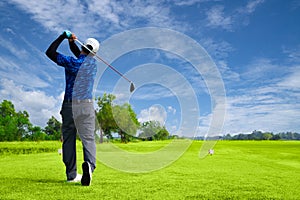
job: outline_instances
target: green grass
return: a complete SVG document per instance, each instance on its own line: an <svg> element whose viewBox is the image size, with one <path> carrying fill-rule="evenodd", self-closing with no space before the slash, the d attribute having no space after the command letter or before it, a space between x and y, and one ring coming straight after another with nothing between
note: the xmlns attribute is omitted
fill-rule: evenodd
<svg viewBox="0 0 300 200"><path fill-rule="evenodd" d="M61 144L59 142L55 141L49 141L45 142L0 142L0 157L1 155L20 154L29 154L33 153L52 152L56 152L58 148L61 148Z"/></svg>
<svg viewBox="0 0 300 200"><path fill-rule="evenodd" d="M180 159L168 167L154 172L139 174L126 173L111 169L98 162L91 187L83 187L77 184L69 184L65 182L64 166L56 149L51 152L27 154L21 154L7 153L0 155L0 199L88 199L216 199L300 199L300 141L219 141L215 147L215 154L199 160L198 155L202 142L195 141ZM138 143L120 144L118 146L129 151L140 152L148 152L160 149L166 142L142 142ZM61 143L41 142L40 145L45 146L60 147ZM82 152L78 150L78 167L82 161ZM34 144L21 143L20 146L34 146ZM0 149L7 144L0 142Z"/></svg>

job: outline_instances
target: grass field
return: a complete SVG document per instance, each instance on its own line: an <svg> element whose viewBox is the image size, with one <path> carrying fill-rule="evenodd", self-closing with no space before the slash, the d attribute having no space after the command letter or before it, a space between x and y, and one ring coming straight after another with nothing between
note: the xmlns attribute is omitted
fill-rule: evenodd
<svg viewBox="0 0 300 200"><path fill-rule="evenodd" d="M138 174L120 172L110 168L98 162L91 187L83 187L78 184L65 183L64 166L56 150L62 145L58 142L22 143L0 143L0 190L0 199L86 199L191 199L300 199L300 142L294 141L219 141L215 147L215 154L199 160L198 155L202 142L196 140L180 159L169 166L155 172ZM148 151L157 150L167 142L138 142L140 143L119 144L120 148L132 151ZM78 160L79 172L81 172L80 165L82 161L82 152L78 150ZM27 149L25 152L19 149Z"/></svg>

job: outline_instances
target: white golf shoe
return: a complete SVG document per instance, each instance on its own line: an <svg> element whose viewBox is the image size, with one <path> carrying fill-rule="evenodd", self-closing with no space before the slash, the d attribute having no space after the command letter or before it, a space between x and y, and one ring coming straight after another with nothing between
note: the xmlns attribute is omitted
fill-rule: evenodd
<svg viewBox="0 0 300 200"><path fill-rule="evenodd" d="M81 181L82 177L82 175L81 174L77 174L75 178L71 180L67 180L68 183L76 183Z"/></svg>
<svg viewBox="0 0 300 200"><path fill-rule="evenodd" d="M82 169L83 173L81 181L82 186L89 186L91 184L92 176L92 172L91 168L90 163L85 161L82 165Z"/></svg>

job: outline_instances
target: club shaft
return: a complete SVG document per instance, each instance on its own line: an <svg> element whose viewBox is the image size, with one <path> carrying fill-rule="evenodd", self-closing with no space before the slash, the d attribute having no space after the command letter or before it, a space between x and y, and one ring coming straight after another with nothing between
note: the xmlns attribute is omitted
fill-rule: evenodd
<svg viewBox="0 0 300 200"><path fill-rule="evenodd" d="M132 83L132 81L130 80L115 68L99 56L95 53L93 52L85 45L77 39L76 40L80 45L84 47L91 53L99 60L101 61L109 67L119 75L129 82L130 83Z"/></svg>

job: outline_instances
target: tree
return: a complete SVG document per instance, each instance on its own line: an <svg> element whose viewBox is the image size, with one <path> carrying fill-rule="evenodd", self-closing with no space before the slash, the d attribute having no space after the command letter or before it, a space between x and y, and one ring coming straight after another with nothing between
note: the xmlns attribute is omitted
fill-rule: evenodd
<svg viewBox="0 0 300 200"><path fill-rule="evenodd" d="M230 134L226 134L223 138L223 140L231 140L232 138Z"/></svg>
<svg viewBox="0 0 300 200"><path fill-rule="evenodd" d="M273 133L266 132L262 134L262 139L265 140L269 140L273 138Z"/></svg>
<svg viewBox="0 0 300 200"><path fill-rule="evenodd" d="M29 119L29 113L28 115L27 111L22 111L24 112L19 111L16 116L17 126L17 132L16 137L17 135L17 140L23 140L21 139L25 137L29 134L31 127L32 129L32 125Z"/></svg>
<svg viewBox="0 0 300 200"><path fill-rule="evenodd" d="M163 140L168 138L169 134L169 133L164 126L162 127L160 123L157 121L147 121L142 124L141 131L142 131L139 136L139 137L143 138L147 140Z"/></svg>
<svg viewBox="0 0 300 200"><path fill-rule="evenodd" d="M139 136L141 138L143 138L147 140L152 140L154 139L154 135L155 135L159 132L160 128L160 123L157 121L147 121L142 124L141 131L142 131Z"/></svg>
<svg viewBox="0 0 300 200"><path fill-rule="evenodd" d="M26 111L22 111L16 112L14 106L11 101L5 100L0 104L0 141L10 141L17 140L19 141L26 137L27 134L29 134L29 131L32 126L29 119L29 115Z"/></svg>
<svg viewBox="0 0 300 200"><path fill-rule="evenodd" d="M275 140L280 140L281 139L279 135L280 134L274 134L272 138L270 139Z"/></svg>
<svg viewBox="0 0 300 200"><path fill-rule="evenodd" d="M53 116L48 120L47 125L44 129L44 131L48 137L49 140L59 140L61 137L61 122L60 122Z"/></svg>
<svg viewBox="0 0 300 200"><path fill-rule="evenodd" d="M97 102L98 108L96 111L97 118L100 125L101 131L100 135L102 132L109 138L112 138L112 133L115 132L119 134L122 142L127 143L133 135L134 137L139 126L139 123L133 110L130 105L126 103L122 105L113 105L112 101L116 98L114 95L105 93L103 96L98 98ZM103 141L102 136L101 134L100 137L100 141Z"/></svg>
<svg viewBox="0 0 300 200"><path fill-rule="evenodd" d="M16 119L15 121L16 113L14 107L14 106L10 101L4 100L0 105L0 114L1 118L0 125L0 141L11 141L15 140L15 133L17 132Z"/></svg>
<svg viewBox="0 0 300 200"><path fill-rule="evenodd" d="M108 138L112 138L112 134L111 133L116 131L117 130L117 126L115 121L114 120L112 110L112 102L116 97L113 95L104 93L103 96L98 98L97 101L98 109L96 109L96 116L97 120L99 123L101 131L100 132L100 142L104 141L103 140L103 132Z"/></svg>
<svg viewBox="0 0 300 200"><path fill-rule="evenodd" d="M31 131L30 137L29 135L28 138L29 140L38 141L45 140L47 138L47 134L46 133L42 131L41 127L37 126L33 126L35 127L32 127L30 131Z"/></svg>
<svg viewBox="0 0 300 200"><path fill-rule="evenodd" d="M164 125L154 137L158 140L164 140L168 139L169 135L170 135L166 128L165 127Z"/></svg>
<svg viewBox="0 0 300 200"><path fill-rule="evenodd" d="M121 142L125 143L129 142L131 138L136 136L136 133L140 125L138 121L135 113L132 108L130 104L126 103L122 105L117 105L113 106L113 116L117 126L117 131L121 138Z"/></svg>
<svg viewBox="0 0 300 200"><path fill-rule="evenodd" d="M263 137L263 133L260 131L256 131L256 130L252 132L249 136L250 136L249 139L257 140L261 140Z"/></svg>

